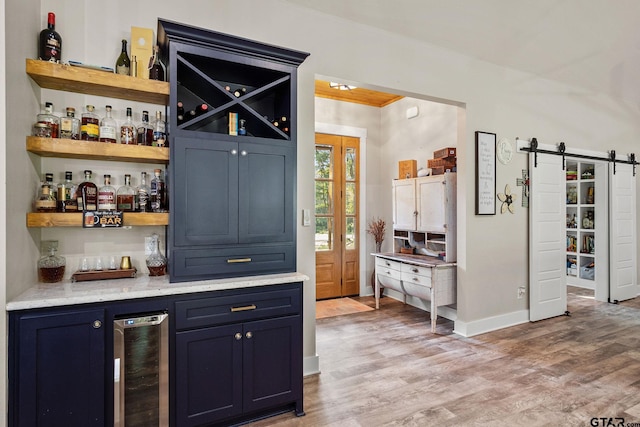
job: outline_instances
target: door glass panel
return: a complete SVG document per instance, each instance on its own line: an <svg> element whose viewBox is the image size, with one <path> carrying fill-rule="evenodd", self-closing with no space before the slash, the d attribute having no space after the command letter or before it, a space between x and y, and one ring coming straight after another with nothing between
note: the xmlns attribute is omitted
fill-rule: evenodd
<svg viewBox="0 0 640 427"><path fill-rule="evenodd" d="M356 215L356 184L352 182L348 182L345 186L346 193L345 196L345 208L344 210L346 215Z"/></svg>
<svg viewBox="0 0 640 427"><path fill-rule="evenodd" d="M315 204L315 211L316 215L329 214L333 214L333 205L332 189L333 187L332 182L322 181L316 181Z"/></svg>
<svg viewBox="0 0 640 427"><path fill-rule="evenodd" d="M356 180L356 150L353 148L347 148L345 156L345 174L346 180Z"/></svg>
<svg viewBox="0 0 640 427"><path fill-rule="evenodd" d="M356 234L355 217L346 217L346 228L345 245L345 249L352 250L356 248L356 237L355 232Z"/></svg>
<svg viewBox="0 0 640 427"><path fill-rule="evenodd" d="M315 157L315 179L333 179L333 168L332 157L333 147L329 146L316 146Z"/></svg>
<svg viewBox="0 0 640 427"><path fill-rule="evenodd" d="M323 217L316 217L315 247L316 251L333 250L334 232L331 218Z"/></svg>

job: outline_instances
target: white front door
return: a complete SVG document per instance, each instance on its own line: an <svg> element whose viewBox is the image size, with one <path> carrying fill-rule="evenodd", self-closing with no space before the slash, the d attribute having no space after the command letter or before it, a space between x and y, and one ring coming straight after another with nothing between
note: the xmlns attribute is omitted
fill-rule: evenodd
<svg viewBox="0 0 640 427"><path fill-rule="evenodd" d="M529 156L530 184L530 230L529 291L530 321L536 321L564 314L567 309L565 237L565 179L561 156L538 153L536 156L532 152ZM535 157L537 158L537 166L533 166Z"/></svg>
<svg viewBox="0 0 640 427"><path fill-rule="evenodd" d="M615 302L633 298L638 295L638 290L636 268L636 222L635 218L636 196L636 178L633 174L633 166L628 164L615 164L615 174L613 173L614 165L610 165L609 171L610 197L610 291L609 301Z"/></svg>

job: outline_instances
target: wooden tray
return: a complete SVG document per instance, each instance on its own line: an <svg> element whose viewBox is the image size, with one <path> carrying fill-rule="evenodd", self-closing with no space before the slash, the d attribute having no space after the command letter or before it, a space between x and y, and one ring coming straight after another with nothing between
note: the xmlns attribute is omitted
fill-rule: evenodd
<svg viewBox="0 0 640 427"><path fill-rule="evenodd" d="M76 271L71 277L72 282L80 281L89 281L110 279L131 278L137 277L135 276L137 271L134 267L130 269L104 270L97 271L93 270L89 271Z"/></svg>

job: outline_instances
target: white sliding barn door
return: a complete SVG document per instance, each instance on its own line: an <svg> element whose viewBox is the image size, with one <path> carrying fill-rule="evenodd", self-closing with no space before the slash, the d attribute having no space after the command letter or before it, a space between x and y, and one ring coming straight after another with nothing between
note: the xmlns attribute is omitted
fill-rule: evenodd
<svg viewBox="0 0 640 427"><path fill-rule="evenodd" d="M633 166L629 164L615 164L616 173L612 173L614 165L610 165L609 171L610 227L610 294L609 298L610 302L620 301L636 297L638 293L636 266L636 218L635 214L636 200L636 178L633 174Z"/></svg>
<svg viewBox="0 0 640 427"><path fill-rule="evenodd" d="M562 156L537 153L537 166L533 166L536 155L529 153L530 192L530 214L529 223L530 231L529 278L529 314L531 322L564 314L567 309L565 234L566 225L565 198L565 172L562 167Z"/></svg>

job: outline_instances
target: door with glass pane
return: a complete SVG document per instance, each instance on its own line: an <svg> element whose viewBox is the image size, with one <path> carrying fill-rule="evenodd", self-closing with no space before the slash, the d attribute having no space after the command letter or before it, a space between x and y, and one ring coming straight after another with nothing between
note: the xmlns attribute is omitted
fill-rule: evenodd
<svg viewBox="0 0 640 427"><path fill-rule="evenodd" d="M358 138L324 134L316 134L315 165L315 213L316 299L333 298L359 294L358 230L359 226L359 169Z"/></svg>

